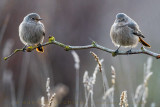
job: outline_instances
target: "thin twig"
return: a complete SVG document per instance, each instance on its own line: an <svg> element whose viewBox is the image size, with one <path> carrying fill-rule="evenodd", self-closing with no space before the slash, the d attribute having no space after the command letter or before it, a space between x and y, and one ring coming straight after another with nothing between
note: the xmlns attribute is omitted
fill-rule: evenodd
<svg viewBox="0 0 160 107"><path fill-rule="evenodd" d="M66 45L62 43L55 40L53 36L49 38L49 41L43 44L42 45L42 46L46 46L50 44L54 44L59 46L63 48L67 51L72 50L78 50L87 49L94 48L107 52L112 54L112 56L122 55L126 55L139 54L144 54L154 57L158 59L160 58L160 54L156 53L153 52L148 50L143 47L141 47L141 50L137 50L129 52L124 51L120 51L115 53L115 50L110 49L102 46L93 41L91 45L81 46L74 46ZM21 51L22 52L23 52L23 48L21 49L16 49L13 53L8 56L4 58L6 60L16 53ZM35 46L33 47L27 47L25 50L28 52L30 52L38 47L39 46Z"/></svg>

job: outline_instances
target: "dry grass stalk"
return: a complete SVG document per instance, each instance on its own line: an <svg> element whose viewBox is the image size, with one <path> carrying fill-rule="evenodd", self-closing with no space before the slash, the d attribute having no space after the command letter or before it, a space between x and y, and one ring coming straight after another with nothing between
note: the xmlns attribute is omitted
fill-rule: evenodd
<svg viewBox="0 0 160 107"><path fill-rule="evenodd" d="M147 101L146 98L147 100L148 94L148 87L145 87L142 98L142 102L141 107L145 107L145 105Z"/></svg>
<svg viewBox="0 0 160 107"><path fill-rule="evenodd" d="M51 97L48 104L48 107L52 107L51 106L53 103L53 101L56 95L56 93L54 93Z"/></svg>
<svg viewBox="0 0 160 107"><path fill-rule="evenodd" d="M115 80L116 76L115 69L112 65L111 67L112 78L111 83L112 81L112 85L115 85Z"/></svg>
<svg viewBox="0 0 160 107"><path fill-rule="evenodd" d="M147 61L147 63L144 69L147 71L144 71L144 79L143 86L144 87L143 90L142 94L143 92L142 96L142 100L141 107L145 107L145 105L147 101L146 98L147 100L148 94L148 81L151 76L153 73L152 71L151 73L152 61L153 61L151 57L149 57Z"/></svg>
<svg viewBox="0 0 160 107"><path fill-rule="evenodd" d="M87 84L88 78L89 80L88 71L85 71L83 78L83 83L86 84Z"/></svg>
<svg viewBox="0 0 160 107"><path fill-rule="evenodd" d="M80 63L80 59L78 55L75 51L71 51L73 57L75 62L75 65L74 66L76 70L76 74L75 79L76 77L76 83L75 94L75 98L76 104L75 102L75 107L78 107L79 105L79 76L80 78L79 73Z"/></svg>
<svg viewBox="0 0 160 107"><path fill-rule="evenodd" d="M80 66L80 59L78 55L75 51L71 51L71 53L74 59L75 63L74 67L75 67L76 70L79 70Z"/></svg>
<svg viewBox="0 0 160 107"><path fill-rule="evenodd" d="M41 98L41 107L45 107L45 100L43 95Z"/></svg>
<svg viewBox="0 0 160 107"><path fill-rule="evenodd" d="M144 80L144 85L147 86L149 78L150 78L153 73L154 72L149 72L146 76Z"/></svg>
<svg viewBox="0 0 160 107"><path fill-rule="evenodd" d="M142 101L141 106L141 107L145 107L145 105L147 101L146 98L147 100L148 94L148 81L151 76L151 75L154 73L150 71L152 70L150 70L152 66L152 58L150 57L149 59L148 57L147 64L144 65L144 79L143 83L138 86L136 90L135 95L133 99L133 101L134 107L139 107L137 106L141 103L139 102Z"/></svg>
<svg viewBox="0 0 160 107"><path fill-rule="evenodd" d="M136 90L133 103L134 105L134 107L137 107L140 101L143 94L143 87L144 89L143 84L142 84L138 86Z"/></svg>
<svg viewBox="0 0 160 107"><path fill-rule="evenodd" d="M121 93L120 100L120 104L119 102L120 107L128 107L127 92L128 91L124 91Z"/></svg>
<svg viewBox="0 0 160 107"><path fill-rule="evenodd" d="M105 93L103 97L104 101L114 90L114 88L112 87L108 89Z"/></svg>
<svg viewBox="0 0 160 107"><path fill-rule="evenodd" d="M93 91L93 87L96 81L96 76L98 72L98 69L101 73L102 69L102 64L101 64L103 61L103 59L101 60L100 61L98 57L95 53L91 52L90 52L94 57L97 63L98 63L94 71L92 76L90 78L88 75L88 71L85 71L83 78L83 82L85 91L85 103L84 107L88 107L88 102L90 98L91 102L91 107L95 107L95 103L93 97L94 92Z"/></svg>
<svg viewBox="0 0 160 107"><path fill-rule="evenodd" d="M8 25L10 18L11 20L11 15L12 14L8 13L5 18L3 22L2 26L0 30L0 44L2 41L3 37Z"/></svg>
<svg viewBox="0 0 160 107"><path fill-rule="evenodd" d="M102 66L99 60L99 57L93 52L89 52L93 55L91 56L95 56L94 57L99 66L99 70L101 73L102 69Z"/></svg>
<svg viewBox="0 0 160 107"><path fill-rule="evenodd" d="M50 78L48 76L46 83L46 90L48 98L49 101L50 97Z"/></svg>
<svg viewBox="0 0 160 107"><path fill-rule="evenodd" d="M114 97L115 83L116 75L115 70L113 66L111 66L111 75L112 73L111 78L112 87L108 88L110 87L106 88L107 89L104 94L103 96L103 100L105 100L107 105L107 97L109 98L111 106L110 104L110 107L114 107ZM106 85L105 83L104 85ZM102 72L103 74L103 71Z"/></svg>

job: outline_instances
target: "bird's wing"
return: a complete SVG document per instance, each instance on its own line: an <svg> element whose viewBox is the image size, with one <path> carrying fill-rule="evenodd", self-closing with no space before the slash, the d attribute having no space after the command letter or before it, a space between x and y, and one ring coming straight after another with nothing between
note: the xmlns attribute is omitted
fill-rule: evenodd
<svg viewBox="0 0 160 107"><path fill-rule="evenodd" d="M134 35L138 36L139 37L146 38L144 36L139 29L138 25L136 24L138 23L129 23L127 24L130 29L132 29Z"/></svg>
<svg viewBox="0 0 160 107"><path fill-rule="evenodd" d="M40 25L40 29L39 29L41 34L44 36L45 36L45 28L43 24L41 22Z"/></svg>
<svg viewBox="0 0 160 107"><path fill-rule="evenodd" d="M43 36L45 36L45 28L43 24L42 25Z"/></svg>
<svg viewBox="0 0 160 107"><path fill-rule="evenodd" d="M45 36L45 32L43 32L43 36Z"/></svg>

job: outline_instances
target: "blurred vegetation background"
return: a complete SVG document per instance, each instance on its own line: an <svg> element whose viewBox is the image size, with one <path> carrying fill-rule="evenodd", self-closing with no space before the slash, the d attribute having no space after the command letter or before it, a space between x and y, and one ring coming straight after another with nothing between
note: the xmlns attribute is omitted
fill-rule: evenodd
<svg viewBox="0 0 160 107"><path fill-rule="evenodd" d="M9 55L14 49L23 47L23 45L20 41L18 34L18 29L19 25L25 16L29 13L34 12L39 14L43 20L46 30L45 43L50 35L54 36L57 41L71 45L86 45L91 44L91 38L99 44L112 49L117 49L112 43L109 34L110 28L114 21L117 13L121 12L125 13L136 21L139 25L141 30L145 36L145 40L153 47L149 50L160 53L159 43L160 37L159 38L160 20L160 1L158 0L118 0L0 0L0 77L0 103L1 107L16 107L15 104L19 107L39 107L39 103L41 96L46 96L46 81L49 76L51 83L50 81L51 90L56 88L58 84L63 84L68 91L65 94L60 107L74 107L75 87L75 74L74 61L70 51L68 53L58 46L52 45L45 47L45 52L42 54L35 51L30 53L24 52L26 53L21 52L16 54L6 61L3 60L3 57ZM96 63L90 53L91 50L96 53L99 57L104 59L103 66L109 81L111 78L110 66L112 65L116 68L115 101L118 107L119 97L122 91L127 90L129 106L132 106L132 94L135 93L136 87L143 82L143 71L144 63L147 61L148 55L129 55L112 57L111 54L95 49L91 49L87 50L82 50L76 51L80 58L80 100L84 100L83 75L86 69L89 71L89 76L93 73ZM159 98L160 94L159 90L160 88L160 60L153 59L153 65L151 70L153 73L148 84L149 90L146 107L150 107L152 103L156 103L156 107L160 106ZM95 88L94 99L98 101L102 96L102 89L103 91L101 74L98 72ZM139 49L141 45L139 43L139 46L133 50ZM72 103L62 103L70 100ZM125 49L121 48L121 50L129 50Z"/></svg>

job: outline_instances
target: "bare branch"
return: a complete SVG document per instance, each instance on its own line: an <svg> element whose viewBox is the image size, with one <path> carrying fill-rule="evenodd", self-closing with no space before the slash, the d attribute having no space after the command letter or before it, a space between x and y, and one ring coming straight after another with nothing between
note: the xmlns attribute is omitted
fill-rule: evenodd
<svg viewBox="0 0 160 107"><path fill-rule="evenodd" d="M102 46L98 44L94 41L93 41L91 45L79 46L74 46L66 45L60 42L56 41L54 37L53 36L49 38L49 41L43 44L42 45L42 46L46 46L50 44L54 44L59 46L63 48L67 51L72 50L78 50L87 49L94 48L107 52L112 54L112 56L122 55L126 55L139 54L144 54L154 57L158 59L160 58L160 54L156 53L153 52L148 50L143 47L141 47L141 50L137 50L129 52L124 51L120 51L116 53L114 52L116 51ZM6 60L16 53L21 51L22 52L23 52L23 48L21 49L17 49L12 53L8 56L3 58L5 59L3 60ZM30 52L38 47L39 46L35 46L33 47L27 47L26 50L28 52Z"/></svg>

